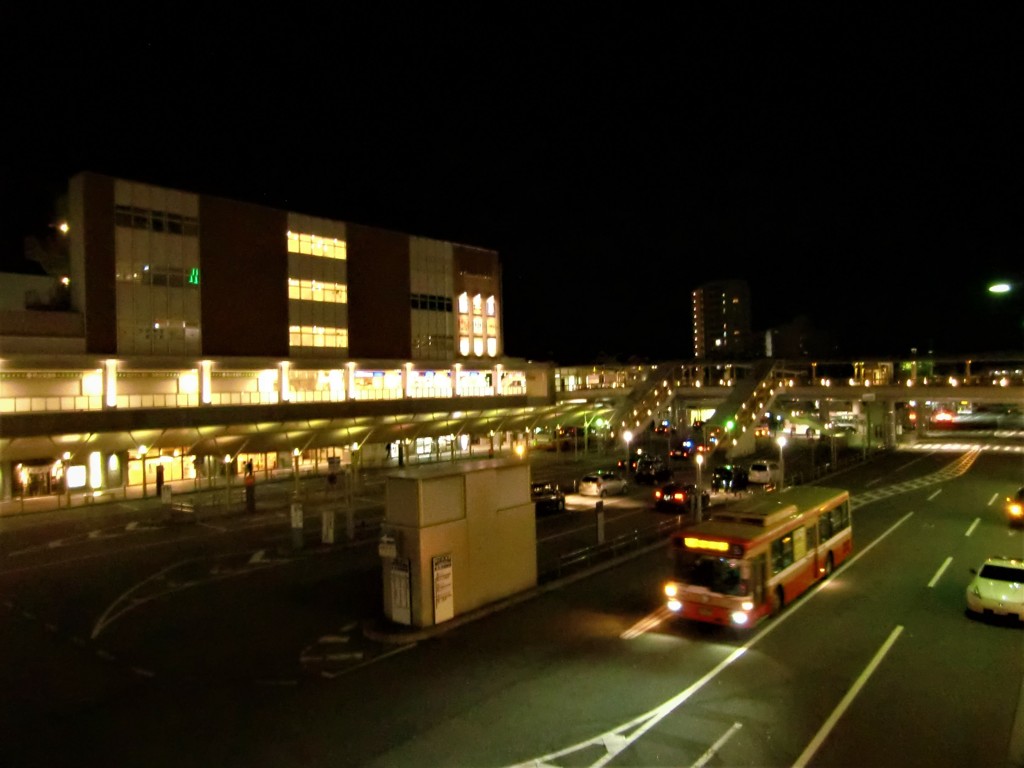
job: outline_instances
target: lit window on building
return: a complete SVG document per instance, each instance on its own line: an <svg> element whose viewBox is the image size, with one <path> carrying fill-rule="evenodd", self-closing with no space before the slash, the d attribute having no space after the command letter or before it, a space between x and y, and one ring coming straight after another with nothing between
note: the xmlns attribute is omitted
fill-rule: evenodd
<svg viewBox="0 0 1024 768"><path fill-rule="evenodd" d="M484 340L481 338L475 338L473 341L473 347L474 355L479 356L483 356L484 344Z"/></svg>
<svg viewBox="0 0 1024 768"><path fill-rule="evenodd" d="M348 330L343 328L291 325L289 329L289 346L294 348L298 347L317 348L345 348L349 347L348 338Z"/></svg>
<svg viewBox="0 0 1024 768"><path fill-rule="evenodd" d="M289 231L287 235L287 246L288 252L333 259L347 260L347 243L337 238L328 238L306 233L297 233Z"/></svg>
<svg viewBox="0 0 1024 768"><path fill-rule="evenodd" d="M482 313L482 298L479 294L475 294L472 300L473 314L478 315Z"/></svg>
<svg viewBox="0 0 1024 768"><path fill-rule="evenodd" d="M347 285L341 283L288 278L288 299L342 304L347 303Z"/></svg>
<svg viewBox="0 0 1024 768"><path fill-rule="evenodd" d="M489 317L494 317L496 314L496 304L494 296L489 296L486 301L486 315Z"/></svg>
<svg viewBox="0 0 1024 768"><path fill-rule="evenodd" d="M468 314L469 310L469 301L467 293L463 291L458 297L458 312L461 314Z"/></svg>
<svg viewBox="0 0 1024 768"><path fill-rule="evenodd" d="M459 343L459 351L462 356L468 356L470 352L470 339L465 336L460 336Z"/></svg>
<svg viewBox="0 0 1024 768"><path fill-rule="evenodd" d="M497 339L492 337L487 339L487 353L489 357L495 357L497 354Z"/></svg>

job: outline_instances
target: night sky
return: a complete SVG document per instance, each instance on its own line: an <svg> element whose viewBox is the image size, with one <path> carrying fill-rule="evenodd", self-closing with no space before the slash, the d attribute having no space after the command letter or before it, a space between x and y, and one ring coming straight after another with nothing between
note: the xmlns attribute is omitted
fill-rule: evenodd
<svg viewBox="0 0 1024 768"><path fill-rule="evenodd" d="M806 5L761 12L632 11L601 15L584 4L560 9L480 7L481 16L397 11L255 21L245 16L138 19L138 29L110 29L95 17L40 27L1 53L7 119L14 129L2 152L2 258L5 269L19 261L23 236L43 229L52 217L51 199L81 169L493 249L503 264L506 355L568 363L605 359L672 359L692 356L691 290L705 281L740 278L750 283L755 330L800 323L814 330L818 357L980 354L1024 349L1024 302L1021 291L996 300L984 291L991 280L1024 280L1024 196L1020 16L1013 5L973 6L958 15L938 15L930 3L897 16L888 9Z"/></svg>

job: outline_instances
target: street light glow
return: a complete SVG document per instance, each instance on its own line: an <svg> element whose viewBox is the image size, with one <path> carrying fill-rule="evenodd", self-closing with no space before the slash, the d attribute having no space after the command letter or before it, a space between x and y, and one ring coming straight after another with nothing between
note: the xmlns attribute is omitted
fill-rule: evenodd
<svg viewBox="0 0 1024 768"><path fill-rule="evenodd" d="M989 286L988 291L995 294L1002 294L1010 292L1011 288L1010 284L1005 282L999 282L1001 283L996 283Z"/></svg>

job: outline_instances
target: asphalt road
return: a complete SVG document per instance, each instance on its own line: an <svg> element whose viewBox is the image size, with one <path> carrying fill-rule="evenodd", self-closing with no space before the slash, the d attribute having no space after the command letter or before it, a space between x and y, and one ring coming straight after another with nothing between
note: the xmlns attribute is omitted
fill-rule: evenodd
<svg viewBox="0 0 1024 768"><path fill-rule="evenodd" d="M824 585L748 636L665 621L658 591L669 562L659 545L585 577L553 583L532 598L424 640L399 645L369 639L361 624L380 611L380 569L371 522L379 512L370 482L358 504L367 537L329 546L318 544L318 520L311 515L302 549L295 549L286 512L272 509L191 526L147 525L138 511L110 509L110 515L22 528L0 536L0 684L5 692L0 713L0 760L5 764L155 766L544 765L1024 765L1023 705L1024 629L965 618L963 592L970 567L992 552L1024 556L1024 536L1003 524L997 499L1024 476L1024 454L936 452L925 450L889 454L830 479L854 493L856 557ZM645 488L607 505L608 535L652 517ZM537 529L542 539L597 536L583 506ZM556 456L535 471L572 478L582 465Z"/></svg>

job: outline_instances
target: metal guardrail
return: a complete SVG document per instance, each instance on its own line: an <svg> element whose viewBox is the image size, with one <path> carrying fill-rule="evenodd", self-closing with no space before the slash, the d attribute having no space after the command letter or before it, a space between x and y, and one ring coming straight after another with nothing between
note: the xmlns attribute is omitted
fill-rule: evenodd
<svg viewBox="0 0 1024 768"><path fill-rule="evenodd" d="M560 554L556 564L550 570L538 574L538 581L542 583L560 578L576 571L583 570L601 562L612 560L627 553L666 539L671 532L683 527L683 516L676 516L645 528L637 529L600 544L586 547Z"/></svg>

